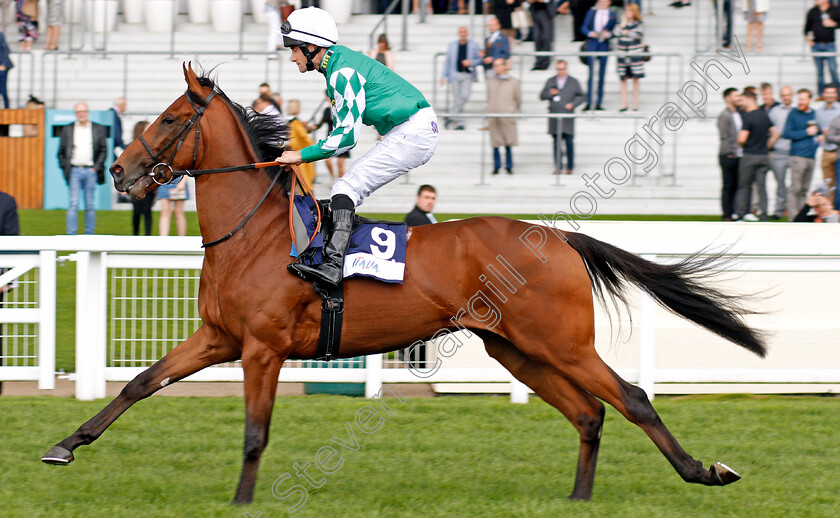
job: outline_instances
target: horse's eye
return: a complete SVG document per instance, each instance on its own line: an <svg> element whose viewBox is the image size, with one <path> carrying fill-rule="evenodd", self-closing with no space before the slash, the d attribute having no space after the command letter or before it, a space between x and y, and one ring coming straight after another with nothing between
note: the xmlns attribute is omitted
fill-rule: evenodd
<svg viewBox="0 0 840 518"><path fill-rule="evenodd" d="M162 118L161 123L164 125L169 125L174 123L175 121L176 120L172 117L167 117L169 116Z"/></svg>

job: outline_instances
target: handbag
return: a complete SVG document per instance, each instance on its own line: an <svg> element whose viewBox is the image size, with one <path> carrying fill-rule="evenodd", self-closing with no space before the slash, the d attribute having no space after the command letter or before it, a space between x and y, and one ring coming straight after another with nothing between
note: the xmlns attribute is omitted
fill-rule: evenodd
<svg viewBox="0 0 840 518"><path fill-rule="evenodd" d="M578 57L580 61L583 65L588 66L588 56L582 56L582 55ZM588 51L587 47L587 43L585 40L580 47L580 52L586 52Z"/></svg>
<svg viewBox="0 0 840 518"><path fill-rule="evenodd" d="M643 46L643 52L645 53L649 53L650 49L649 45L645 44ZM651 61L652 57L653 56L648 55L643 57L643 62L647 62Z"/></svg>

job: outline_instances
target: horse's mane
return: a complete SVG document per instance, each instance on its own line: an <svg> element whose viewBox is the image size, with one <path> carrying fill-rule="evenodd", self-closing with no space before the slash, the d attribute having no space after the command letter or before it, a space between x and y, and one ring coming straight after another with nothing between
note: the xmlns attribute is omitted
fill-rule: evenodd
<svg viewBox="0 0 840 518"><path fill-rule="evenodd" d="M273 115L261 114L249 107L244 107L232 101L218 86L213 79L206 75L203 75L197 79L201 86L210 87L216 92L217 97L221 97L231 108L241 123L260 162L272 161L284 152L284 143L289 137L289 125L284 119ZM189 90L187 93L194 102L201 102ZM267 168L266 172L272 177L274 173L275 168Z"/></svg>

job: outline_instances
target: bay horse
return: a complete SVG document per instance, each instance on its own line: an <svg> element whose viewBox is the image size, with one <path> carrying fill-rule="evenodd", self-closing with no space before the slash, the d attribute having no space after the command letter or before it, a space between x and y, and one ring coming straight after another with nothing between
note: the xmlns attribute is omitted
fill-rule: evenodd
<svg viewBox="0 0 840 518"><path fill-rule="evenodd" d="M591 499L606 401L646 433L685 481L712 486L727 485L741 476L720 462L708 468L685 452L660 419L643 390L623 380L596 354L593 299L625 303L628 286L639 286L665 308L763 357L765 351L762 335L746 325L740 299L706 284L717 265L717 256L698 254L675 264L659 265L580 233L553 233L544 227L500 217L482 217L409 229L404 284L387 284L365 279L345 280L345 310L339 357L354 357L396 350L445 330L466 329L483 339L488 354L567 418L580 434L579 457L571 499ZM244 171L198 176L195 186L200 230L205 242L219 239L256 207L253 217L227 241L205 250L198 301L202 324L197 331L133 380L101 411L41 458L51 464L70 464L75 448L93 442L126 410L141 399L208 366L240 359L244 370L245 422L243 465L234 503L252 502L259 461L266 445L280 369L288 358L315 358L322 304L310 285L286 271L291 241L287 226L288 172L273 168L263 172ZM110 170L116 189L140 198L158 186L149 174L162 156L170 156L168 165L176 169L225 168L278 157L282 127L230 101L209 77L199 77L190 66L183 66L187 89L115 162ZM508 268L495 285L482 272L500 273L492 264L503 259ZM502 278L511 279L511 272L518 283L501 292ZM280 185L272 186L272 175L282 174ZM472 304L480 292L484 306Z"/></svg>

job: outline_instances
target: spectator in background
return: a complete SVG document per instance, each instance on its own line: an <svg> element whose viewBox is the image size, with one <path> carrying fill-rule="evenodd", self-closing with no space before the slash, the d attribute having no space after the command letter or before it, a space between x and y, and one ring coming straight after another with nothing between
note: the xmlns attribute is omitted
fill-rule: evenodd
<svg viewBox="0 0 840 518"><path fill-rule="evenodd" d="M764 28L763 24L769 10L769 0L744 0L743 4L745 19L747 23L747 40L746 51L751 52L753 41L755 41L755 49L760 52L763 47L763 36Z"/></svg>
<svg viewBox="0 0 840 518"><path fill-rule="evenodd" d="M644 47L642 43L644 35L644 24L637 4L629 4L625 9L621 22L613 31L617 39L616 51L632 54L644 53ZM644 77L644 57L627 55L617 57L618 73L621 83L620 87L622 107L619 111L623 112L628 110L628 80L633 79L633 110L638 111L639 91L639 79Z"/></svg>
<svg viewBox="0 0 840 518"><path fill-rule="evenodd" d="M288 121L290 131L287 149L295 150L299 151L316 143L310 136L306 124L298 118L301 110L300 100L295 99L290 99L287 104ZM299 165L299 169L303 178L310 188L314 184L315 178L315 168L313 163L304 162Z"/></svg>
<svg viewBox="0 0 840 518"><path fill-rule="evenodd" d="M516 31L513 26L512 19L512 14L515 9L521 5L521 0L491 0L493 9L493 13L498 20L502 34L507 37L511 50L516 36Z"/></svg>
<svg viewBox="0 0 840 518"><path fill-rule="evenodd" d="M836 52L835 37L835 31L840 21L840 11L834 6L829 5L829 0L815 0L815 6L808 11L804 29L805 39L813 52ZM824 67L827 63L833 84L840 84L837 71L837 65L835 56L814 56L816 66L818 89L821 93L824 88Z"/></svg>
<svg viewBox="0 0 840 518"><path fill-rule="evenodd" d="M733 15L734 13L732 3L733 0L714 0L716 29L717 33L721 35L720 45L725 49L731 49L732 39ZM722 3L723 12L722 21L723 27L717 27L717 12L718 6ZM684 3L684 5L690 5L690 2Z"/></svg>
<svg viewBox="0 0 840 518"><path fill-rule="evenodd" d="M519 81L508 74L507 60L503 58L497 58L493 64L494 76L488 79L488 98L487 109L488 113L515 113L521 108L521 89ZM494 159L494 175L498 173L501 166L501 157L499 148L504 146L506 153L505 168L508 174L513 174L513 166L512 147L518 145L516 120L512 118L489 118L488 122Z"/></svg>
<svg viewBox="0 0 840 518"><path fill-rule="evenodd" d="M721 199L723 214L722 219L730 222L735 211L735 195L737 187L739 165L742 154L742 150L737 141L737 137L742 127L742 121L739 109L743 98L736 88L727 88L722 94L727 107L722 111L717 120L717 125L719 133L719 161L722 173L722 192Z"/></svg>
<svg viewBox="0 0 840 518"><path fill-rule="evenodd" d="M278 109L272 96L268 94L262 94L252 104L252 108L258 113L265 115L270 115L275 117L278 119L282 119L282 115L279 109Z"/></svg>
<svg viewBox="0 0 840 518"><path fill-rule="evenodd" d="M791 143L790 139L780 138L775 142L772 152L771 166L777 186L775 210L769 218L777 220L782 218L786 209L786 180ZM782 103L778 103L769 111L768 115L775 128L784 130L788 115L793 108L792 103L794 93L790 86L783 86L780 92Z"/></svg>
<svg viewBox="0 0 840 518"><path fill-rule="evenodd" d="M816 114L810 107L812 95L808 89L800 89L797 93L797 109L790 111L781 137L791 140L790 159L789 164L791 175L791 179L787 202L789 214L789 220L792 220L792 211L804 204L813 173L816 152L818 145L816 137L822 133L816 121Z"/></svg>
<svg viewBox="0 0 840 518"><path fill-rule="evenodd" d="M762 103L759 107L762 111L769 112L774 107L779 105L780 103L776 101L774 97L772 85L766 82L762 82L760 85L760 91L762 99Z"/></svg>
<svg viewBox="0 0 840 518"><path fill-rule="evenodd" d="M46 38L44 50L58 50L59 39L64 13L64 0L47 0Z"/></svg>
<svg viewBox="0 0 840 518"><path fill-rule="evenodd" d="M767 211L766 174L770 167L770 163L768 153L779 136L778 130L774 128L771 121L765 112L759 109L755 93L750 91L744 94L744 110L741 114L742 122L742 128L739 132L737 142L743 149L743 155L739 163L738 176L738 184L735 203L735 213L738 219L748 220L749 201L750 193L753 183L757 184L760 219L765 222L768 218Z"/></svg>
<svg viewBox="0 0 840 518"><path fill-rule="evenodd" d="M185 236L187 231L187 225L184 206L185 201L189 199L189 191L187 182L184 176L180 176L171 183L159 186L156 190L158 199L161 200L159 223L159 236L168 236L170 232L172 216L174 212L176 227L177 236Z"/></svg>
<svg viewBox="0 0 840 518"><path fill-rule="evenodd" d="M549 100L549 113L573 113L575 108L583 103L586 98L578 81L574 78L568 75L568 65L566 61L561 59L556 62L557 75L547 80L540 94L540 100ZM553 174L560 174L563 169L561 147L561 140L565 143L566 153L566 163L565 174L572 174L574 167L574 132L575 122L574 118L549 118L549 133L553 138L553 150L555 169Z"/></svg>
<svg viewBox="0 0 840 518"><path fill-rule="evenodd" d="M16 17L19 34L19 49L22 51L28 51L32 49L33 42L37 40L39 35L38 30L38 0L16 0Z"/></svg>
<svg viewBox="0 0 840 518"><path fill-rule="evenodd" d="M62 127L60 131L60 142L58 152L58 160L69 188L69 201L66 219L66 233L72 235L78 232L78 210L81 196L84 195L85 203L85 215L84 234L94 234L96 215L94 201L95 184L105 184L104 165L107 147L106 139L107 130L104 126L89 121L89 110L86 103L77 103L75 109L76 122Z"/></svg>
<svg viewBox="0 0 840 518"><path fill-rule="evenodd" d="M377 46L368 52L368 56L376 60L391 70L395 70L395 59L393 53L390 49L389 43L386 34L379 34Z"/></svg>
<svg viewBox="0 0 840 518"><path fill-rule="evenodd" d="M276 110L278 114L282 115L282 110L281 106L282 102L282 96L279 94L274 94L271 90L270 86L266 82L259 84L258 92L260 97L266 96L269 103L273 105Z"/></svg>
<svg viewBox="0 0 840 518"><path fill-rule="evenodd" d="M616 15L609 9L611 0L598 0L596 8L588 12L584 21L582 30L587 37L586 51L593 52L606 52L610 50L610 39L616 24ZM605 74L608 57L604 56L587 57L589 72L586 110L593 108L597 110L603 110L602 103ZM598 64L597 97L597 104L593 104L593 91L595 87L595 67L596 59Z"/></svg>
<svg viewBox="0 0 840 518"><path fill-rule="evenodd" d="M19 235L19 222L16 204L14 197L4 192L0 191L0 235L6 236Z"/></svg>
<svg viewBox="0 0 840 518"><path fill-rule="evenodd" d="M553 26L554 27L553 19L555 11L554 6L554 0L531 0L530 7L532 22L532 36L535 46L535 51L540 52L551 52L554 38ZM546 70L550 67L551 56L537 56L532 70Z"/></svg>
<svg viewBox="0 0 840 518"><path fill-rule="evenodd" d="M493 77L494 62L498 59L503 59L507 60L510 56L510 44L508 39L501 32L498 18L492 17L488 20L488 36L485 40L485 48L478 53L482 60L487 78Z"/></svg>
<svg viewBox="0 0 840 518"><path fill-rule="evenodd" d="M324 160L330 175L333 181L344 176L346 169L346 159L351 158L350 149L344 152L325 159ZM331 134L333 130L333 122L331 104L328 102L326 107L323 112L321 120L318 124L310 127L310 131L314 131L325 125L327 126L327 135ZM327 101L329 101L329 96L327 92ZM335 165L333 162L335 159Z"/></svg>
<svg viewBox="0 0 840 518"><path fill-rule="evenodd" d="M15 198L4 192L0 191L0 236L8 236L19 235L19 223ZM0 309L3 305L3 300L6 292L15 287L15 283L0 285ZM0 351L2 351L2 341L3 337L2 324L0 324ZM0 368L3 364L3 355L0 353ZM0 268L0 276L4 273L4 269ZM2 393L2 383L0 383L0 393Z"/></svg>
<svg viewBox="0 0 840 518"><path fill-rule="evenodd" d="M268 35L266 45L266 52L269 56L268 59L277 59L277 51L281 43L280 36L281 18L282 20L281 6L282 0L266 0L264 8L268 24Z"/></svg>
<svg viewBox="0 0 840 518"><path fill-rule="evenodd" d="M840 116L836 116L830 123L825 139L826 143L830 143L840 147ZM833 185L835 194L834 201L834 208L840 208L840 191L837 190L837 186L840 185L840 160L835 160L834 166L835 168L835 176Z"/></svg>
<svg viewBox="0 0 840 518"><path fill-rule="evenodd" d="M124 114L127 106L125 97L119 97L114 100L114 104L110 109L114 118L113 132L114 144L114 154L117 159L121 155L125 148L122 136L122 117Z"/></svg>
<svg viewBox="0 0 840 518"><path fill-rule="evenodd" d="M432 185L424 184L418 190L416 201L414 209L405 216L404 221L409 226L417 226L438 223L433 213L436 201L436 190Z"/></svg>
<svg viewBox="0 0 840 518"><path fill-rule="evenodd" d="M465 105L469 99L471 93L472 85L476 80L476 70L475 65L479 63L479 49L478 44L468 38L468 29L464 25L458 28L458 40L451 42L448 47L440 80L441 85L448 81L452 91L453 101L451 113L456 114L462 113ZM445 122L446 129L453 121L456 125L455 130L464 130L465 122L463 118L455 120L446 117Z"/></svg>
<svg viewBox="0 0 840 518"><path fill-rule="evenodd" d="M7 92L7 79L8 71L12 69L14 65L10 58L10 50L6 41L4 33L1 26L0 29L0 97L2 97L3 106L4 110L9 108L9 100Z"/></svg>
<svg viewBox="0 0 840 518"><path fill-rule="evenodd" d="M810 193L803 207L793 220L797 222L840 223L840 213L833 208L831 198L835 189L822 185Z"/></svg>
<svg viewBox="0 0 840 518"><path fill-rule="evenodd" d="M822 150L821 167L823 175L823 180L825 184L830 186L834 185L835 167L835 163L837 160L837 151L838 147L837 143L825 141L825 138L832 120L840 114L840 104L838 104L838 89L836 84L827 84L823 90L822 96L824 100L824 106L815 110L817 123L823 135L818 139L821 144Z"/></svg>
<svg viewBox="0 0 840 518"><path fill-rule="evenodd" d="M587 14L595 5L597 0L563 0L557 8L557 12L561 14L567 14L571 13L572 19L573 42L582 42L586 41L586 35L582 30L583 24Z"/></svg>
<svg viewBox="0 0 840 518"><path fill-rule="evenodd" d="M131 202L133 206L132 221L133 235L139 235L141 218L143 220L145 231L145 235L150 236L152 232L152 207L156 199L157 193L156 189L146 193L144 199L137 199L131 198ZM132 134L132 141L136 140L146 129L149 125L149 121L140 121L135 124Z"/></svg>

